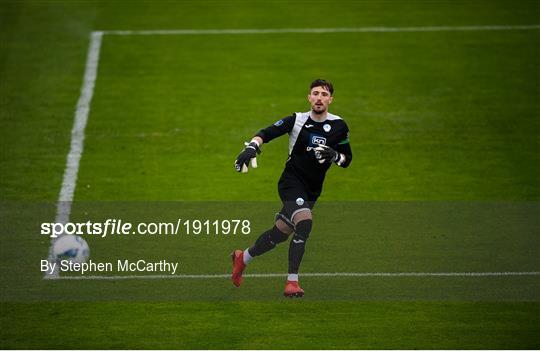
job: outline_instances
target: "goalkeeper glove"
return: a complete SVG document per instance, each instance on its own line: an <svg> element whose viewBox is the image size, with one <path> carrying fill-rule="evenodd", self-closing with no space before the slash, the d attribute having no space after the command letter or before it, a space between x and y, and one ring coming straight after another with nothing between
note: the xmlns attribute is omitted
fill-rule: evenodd
<svg viewBox="0 0 540 351"><path fill-rule="evenodd" d="M327 162L336 162L340 159L340 154L335 150L328 146L324 145L320 145L315 148L314 149L315 157L321 164Z"/></svg>
<svg viewBox="0 0 540 351"><path fill-rule="evenodd" d="M257 168L257 164L256 155L261 153L259 146L254 140L249 143L245 143L246 147L238 156L235 162L235 168L237 172L248 173L248 166L251 160L251 168Z"/></svg>

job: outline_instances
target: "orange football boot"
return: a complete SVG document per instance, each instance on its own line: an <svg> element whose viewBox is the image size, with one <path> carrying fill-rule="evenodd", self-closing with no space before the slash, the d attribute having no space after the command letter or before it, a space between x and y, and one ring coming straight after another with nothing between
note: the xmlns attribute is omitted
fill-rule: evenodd
<svg viewBox="0 0 540 351"><path fill-rule="evenodd" d="M304 293L304 290L299 286L298 281L287 281L286 285L285 286L284 296L287 297L303 297Z"/></svg>
<svg viewBox="0 0 540 351"><path fill-rule="evenodd" d="M231 279L233 283L236 287L240 287L243 281L243 279L242 275L244 270L246 266L244 263L243 258L243 251L241 250L236 250L229 256L231 256L233 265L233 269L231 277Z"/></svg>

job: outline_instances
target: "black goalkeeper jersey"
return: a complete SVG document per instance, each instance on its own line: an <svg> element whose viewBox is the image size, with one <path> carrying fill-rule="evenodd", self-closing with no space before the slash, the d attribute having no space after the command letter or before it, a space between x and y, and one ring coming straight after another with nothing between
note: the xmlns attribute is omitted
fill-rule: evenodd
<svg viewBox="0 0 540 351"><path fill-rule="evenodd" d="M342 167L347 167L352 159L352 153L349 142L349 130L345 121L338 116L328 113L326 120L322 122L318 122L310 118L310 112L304 113L297 113L279 120L271 126L261 130L256 134L266 143L286 133L289 133L289 157L282 175L282 179L293 177L302 182L308 190L318 196L321 192L325 175L332 163L321 163L316 159L313 149L319 145L327 145L345 156L337 163Z"/></svg>

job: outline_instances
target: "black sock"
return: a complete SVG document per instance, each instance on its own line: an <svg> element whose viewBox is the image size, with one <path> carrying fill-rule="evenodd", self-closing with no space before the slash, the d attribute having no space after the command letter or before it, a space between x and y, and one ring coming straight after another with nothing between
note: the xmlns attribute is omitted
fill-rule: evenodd
<svg viewBox="0 0 540 351"><path fill-rule="evenodd" d="M312 220L304 220L297 223L295 230L296 231L290 243L289 250L289 267L288 274L298 274L299 269L305 250L306 242L309 236L311 230L312 224Z"/></svg>
<svg viewBox="0 0 540 351"><path fill-rule="evenodd" d="M273 228L261 234L252 247L248 249L250 255L254 257L259 256L271 250L278 244L282 242L287 240L288 235L282 232L275 226Z"/></svg>
<svg viewBox="0 0 540 351"><path fill-rule="evenodd" d="M289 251L289 265L288 274L298 274L299 269L305 250L306 241L302 239L295 235L290 242Z"/></svg>

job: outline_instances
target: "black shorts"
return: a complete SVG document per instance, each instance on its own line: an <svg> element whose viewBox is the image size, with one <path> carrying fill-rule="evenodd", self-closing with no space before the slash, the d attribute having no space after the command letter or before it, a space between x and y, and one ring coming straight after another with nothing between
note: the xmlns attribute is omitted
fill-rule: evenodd
<svg viewBox="0 0 540 351"><path fill-rule="evenodd" d="M299 180L291 176L282 175L278 183L278 190L283 206L278 215L283 215L291 224L293 218L296 213L303 211L307 209L311 210L314 206L321 192L315 192L311 191Z"/></svg>

